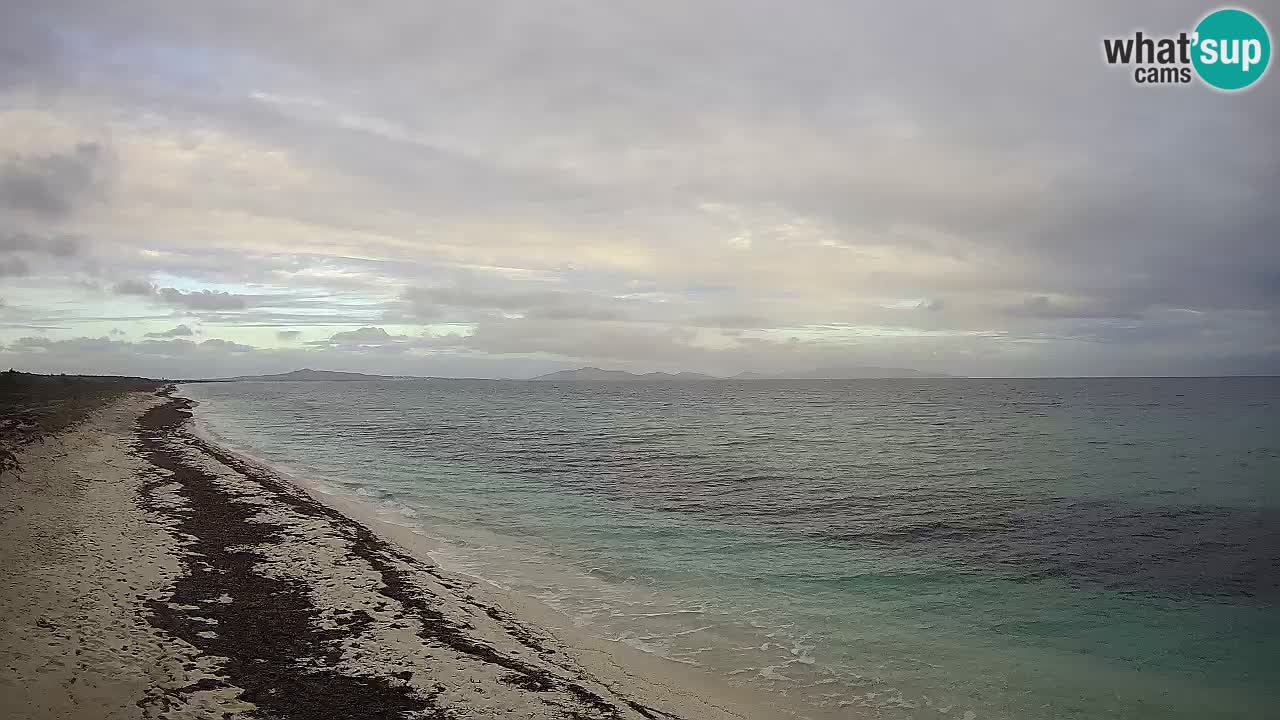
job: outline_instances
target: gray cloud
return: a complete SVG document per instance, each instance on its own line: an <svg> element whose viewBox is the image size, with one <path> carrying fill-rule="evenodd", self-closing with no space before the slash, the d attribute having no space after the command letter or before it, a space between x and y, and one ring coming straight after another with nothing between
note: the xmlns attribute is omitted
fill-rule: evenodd
<svg viewBox="0 0 1280 720"><path fill-rule="evenodd" d="M0 232L0 277L19 277L33 274L33 262L40 264L47 262L49 258L61 259L73 256L80 252L81 246L79 239L65 235L43 237L24 232Z"/></svg>
<svg viewBox="0 0 1280 720"><path fill-rule="evenodd" d="M299 340L302 334L301 331L295 330L281 330L276 332L276 337L281 340L290 341L294 341Z"/></svg>
<svg viewBox="0 0 1280 720"><path fill-rule="evenodd" d="M81 252L83 242L77 237L65 235L58 235L51 237L41 237L23 232L11 232L9 233L0 233L0 253L16 253L20 252L58 257L71 257Z"/></svg>
<svg viewBox="0 0 1280 720"><path fill-rule="evenodd" d="M158 287L146 281L138 280L124 280L114 284L111 289L116 295L150 297L169 305L199 311L213 311L240 310L248 307L253 297L220 291L207 290L184 291L171 287Z"/></svg>
<svg viewBox="0 0 1280 720"><path fill-rule="evenodd" d="M213 349L226 352L243 353L253 352L255 348L249 345L216 338L212 338L199 343L199 347L203 349Z"/></svg>
<svg viewBox="0 0 1280 720"><path fill-rule="evenodd" d="M403 353L413 346L413 340L407 336L390 334L382 327L366 326L355 330L335 333L326 340L312 341L305 344L314 348L324 348L349 352L380 353Z"/></svg>
<svg viewBox="0 0 1280 720"><path fill-rule="evenodd" d="M508 288L504 289L484 289L454 286L409 288L400 297L408 306L407 316L429 321L447 319L462 321L498 317L507 312L553 320L585 319L596 320L620 320L626 317L623 308L629 304L619 300L581 291L571 292L557 290Z"/></svg>
<svg viewBox="0 0 1280 720"><path fill-rule="evenodd" d="M42 216L57 218L70 214L78 205L95 196L102 180L105 151L98 143L83 142L66 152L32 156L12 156L0 162L0 206L10 210L23 211Z"/></svg>
<svg viewBox="0 0 1280 720"><path fill-rule="evenodd" d="M336 333L330 338L329 342L345 345L355 345L368 344L375 345L395 342L401 339L390 335L385 329L378 327L364 327L356 330Z"/></svg>
<svg viewBox="0 0 1280 720"><path fill-rule="evenodd" d="M202 290L186 292L170 287L156 289L156 297L166 303L195 310L227 310L242 309L248 306L248 297L221 291Z"/></svg>
<svg viewBox="0 0 1280 720"><path fill-rule="evenodd" d="M21 258L15 257L0 258L0 277L17 277L24 276L30 273L30 267L28 263Z"/></svg>
<svg viewBox="0 0 1280 720"><path fill-rule="evenodd" d="M156 288L149 282L138 280L125 280L119 282L112 286L112 290L115 294L129 296L150 296L155 294Z"/></svg>
<svg viewBox="0 0 1280 720"><path fill-rule="evenodd" d="M255 350L252 346L214 338L199 343L184 339L149 339L139 342L131 342L111 339L107 337L82 337L66 339L53 339L35 336L23 336L10 344L9 350L17 352L64 353L73 356L92 356L98 354L132 354L167 357L182 357L198 354L247 353Z"/></svg>
<svg viewBox="0 0 1280 720"><path fill-rule="evenodd" d="M162 338L185 337L189 337L195 334L191 328L184 324L180 324L168 330L160 332L149 332L144 335L149 338Z"/></svg>

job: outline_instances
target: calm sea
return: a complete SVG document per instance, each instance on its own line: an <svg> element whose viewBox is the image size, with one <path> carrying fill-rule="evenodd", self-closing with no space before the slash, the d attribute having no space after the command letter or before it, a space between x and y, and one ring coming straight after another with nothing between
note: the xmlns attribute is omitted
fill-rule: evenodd
<svg viewBox="0 0 1280 720"><path fill-rule="evenodd" d="M1263 718L1280 714L1280 379L903 380L614 384L463 381L196 384L182 390L201 403L196 418L216 438L321 488L372 503L387 520L418 529L443 564L541 599L593 634L777 693L802 714L870 707L884 718Z"/></svg>

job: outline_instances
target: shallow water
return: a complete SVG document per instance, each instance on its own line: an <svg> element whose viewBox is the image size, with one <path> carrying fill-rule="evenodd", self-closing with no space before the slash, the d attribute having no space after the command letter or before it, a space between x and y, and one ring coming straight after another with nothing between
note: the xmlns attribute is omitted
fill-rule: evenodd
<svg viewBox="0 0 1280 720"><path fill-rule="evenodd" d="M374 503L388 520L417 529L430 540L440 563L539 598L594 634L782 694L801 713L869 706L888 718L1253 718L1274 715L1280 684L1280 379L898 380L659 384L556 384L485 381L395 381L371 383L242 383L185 385L183 393L201 402L196 419L216 438L321 488Z"/></svg>

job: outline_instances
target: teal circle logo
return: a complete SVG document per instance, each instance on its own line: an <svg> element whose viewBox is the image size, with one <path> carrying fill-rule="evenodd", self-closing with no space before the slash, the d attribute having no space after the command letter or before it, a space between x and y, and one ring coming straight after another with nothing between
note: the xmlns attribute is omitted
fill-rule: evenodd
<svg viewBox="0 0 1280 720"><path fill-rule="evenodd" d="M1250 86L1262 77L1268 67L1270 56L1270 37L1264 24L1249 12L1235 8L1218 10L1204 17L1196 27L1192 62L1202 81L1215 88L1227 91L1239 90Z"/></svg>

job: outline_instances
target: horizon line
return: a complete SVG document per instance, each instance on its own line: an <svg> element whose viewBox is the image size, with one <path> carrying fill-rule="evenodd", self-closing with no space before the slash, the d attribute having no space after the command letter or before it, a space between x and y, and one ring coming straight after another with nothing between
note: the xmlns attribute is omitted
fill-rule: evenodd
<svg viewBox="0 0 1280 720"><path fill-rule="evenodd" d="M771 381L804 382L909 380L917 381L956 380L1094 380L1117 379L1233 379L1240 378L1269 379L1280 378L1280 373L1262 373L1163 375L940 375L829 378L815 377L774 377L742 378L734 376L719 376L700 373L707 377L675 381L682 385L703 382L767 382ZM256 380L298 371L227 377L189 378L155 377L140 375L34 372L10 369L11 372L42 377L102 378L125 378L177 384L218 382L271 382L274 380ZM361 375L375 380L434 380L457 381L520 382L606 383L615 382L607 379L587 379L541 380L542 375L526 378L504 377L414 375L389 375L337 370L319 370L325 372ZM340 380L275 380L275 382L345 382ZM613 371L629 373L637 377L644 376L628 371Z"/></svg>

